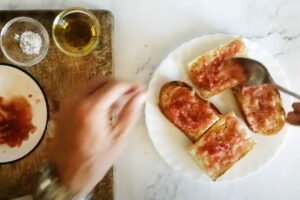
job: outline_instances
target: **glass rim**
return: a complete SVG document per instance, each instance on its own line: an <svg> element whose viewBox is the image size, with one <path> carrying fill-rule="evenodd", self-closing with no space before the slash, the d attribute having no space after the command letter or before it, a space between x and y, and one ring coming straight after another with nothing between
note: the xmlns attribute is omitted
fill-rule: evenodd
<svg viewBox="0 0 300 200"><path fill-rule="evenodd" d="M97 46L99 44L99 40L101 29L100 23L99 22L96 16L89 10L85 8L81 7L71 7L73 8L69 8L62 11L56 16L53 22L52 29L52 35L54 42L58 49L59 49L64 53L70 56L79 57L87 55L93 51ZM73 53L68 51L64 49L58 40L55 32L57 25L61 19L62 20L65 17L69 15L69 14L78 13L79 13L84 14L91 18L93 22L96 27L97 38L91 49L85 52L81 53Z"/></svg>
<svg viewBox="0 0 300 200"><path fill-rule="evenodd" d="M38 63L45 58L46 54L47 55L50 43L49 35L45 27L38 21L30 17L20 16L22 17L17 17L10 20L4 25L1 31L0 36L0 46L3 53L6 58L13 63L20 66L30 66L34 65ZM6 48L3 43L4 43L5 36L10 27L14 25L15 23L19 23L17 22L29 22L40 30L43 38L44 38L45 42L44 47L42 53L32 60L23 62L16 60L10 56L7 52Z"/></svg>

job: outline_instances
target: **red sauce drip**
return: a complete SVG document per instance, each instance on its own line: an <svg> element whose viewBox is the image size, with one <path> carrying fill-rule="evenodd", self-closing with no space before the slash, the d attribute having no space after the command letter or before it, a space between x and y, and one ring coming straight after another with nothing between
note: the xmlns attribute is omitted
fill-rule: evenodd
<svg viewBox="0 0 300 200"><path fill-rule="evenodd" d="M201 99L191 91L186 88L179 88L172 94L171 99L167 109L166 110L168 117L178 126L184 129L195 130L200 128L204 126L209 122L210 122L214 114L211 107L209 103Z"/></svg>
<svg viewBox="0 0 300 200"><path fill-rule="evenodd" d="M244 139L243 135L237 130L238 122L234 117L228 117L224 126L225 126L223 129L223 127L213 130L209 133L204 136L205 143L204 145L199 147L198 149L198 153L202 155L206 153L208 154L209 164L208 168L212 168L215 164L219 163L223 164L221 163L225 161L229 162L227 164L234 162L238 154L232 149L234 145L235 144ZM239 151L238 149L237 152Z"/></svg>
<svg viewBox="0 0 300 200"><path fill-rule="evenodd" d="M29 139L29 134L34 132L36 129L32 122L32 110L31 106L28 101L24 97L20 96L16 96L9 100L4 100L3 97L0 97L0 144L6 144L11 147L19 147L23 141Z"/></svg>
<svg viewBox="0 0 300 200"><path fill-rule="evenodd" d="M200 68L194 68L192 72L193 76L196 81L196 85L199 87L212 92L224 89L235 85L243 81L246 76L244 71L238 63L234 62L230 62L227 60L236 55L243 48L243 44L239 41L235 41L229 47L219 49L217 53L213 56L213 60L206 61L210 58L204 58L202 62L197 64L204 66Z"/></svg>

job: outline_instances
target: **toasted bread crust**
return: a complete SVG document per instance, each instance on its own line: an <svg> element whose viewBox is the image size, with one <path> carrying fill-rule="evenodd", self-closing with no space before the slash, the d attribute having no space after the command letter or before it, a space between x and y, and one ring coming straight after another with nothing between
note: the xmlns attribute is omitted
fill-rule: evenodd
<svg viewBox="0 0 300 200"><path fill-rule="evenodd" d="M184 87L191 91L193 91L193 88L187 84L183 82L179 81L170 81L172 82L168 82L163 85L160 91L158 103L158 105L161 111L166 117L169 121L182 131L192 142L196 142L200 137L207 129L205 130L193 130L195 131L186 130L179 126L169 119L167 115L166 116L165 104L169 99L172 91L179 87ZM220 118L221 114L220 112L212 103L208 102L207 102L212 109L216 115L217 118L213 124L210 125L212 125ZM205 100L200 98L197 94L194 95L198 96L196 97L206 102Z"/></svg>
<svg viewBox="0 0 300 200"><path fill-rule="evenodd" d="M245 149L243 153L235 163L232 163L232 165L227 167L222 173L217 174L215 175L217 176L213 177L213 181L215 181L229 170L234 164L238 162L247 154L251 151L256 144L255 142L251 142Z"/></svg>
<svg viewBox="0 0 300 200"><path fill-rule="evenodd" d="M236 118L234 113L232 112L230 112L213 125L203 136L199 141L191 146L188 150L189 154L191 154L193 159L208 175L213 181L215 181L221 176L225 173L236 163L242 158L250 151L252 150L256 143L255 142L252 138L248 138L247 140L247 144L244 147L242 152L239 156L237 160L226 167L225 167L220 171L207 171L205 166L203 162L203 158L197 155L196 150L201 141L206 134L210 134L210 130L212 130L219 127L226 121L228 117L234 117Z"/></svg>
<svg viewBox="0 0 300 200"><path fill-rule="evenodd" d="M201 97L207 99L225 90L235 86L240 83L237 83L221 89L217 91L209 91L203 88L201 88L197 86L195 78L192 73L192 70L196 68L200 68L199 69L203 67L203 65L198 63L201 63L201 60L217 58L216 57L220 54L216 52L223 51L225 51L229 49L232 44L236 43L240 43L242 46L241 50L230 57L234 57L238 55L242 55L245 54L246 50L246 48L244 42L239 38L233 40L205 53L202 55L196 58L192 61L189 63L187 68L188 74L192 82L196 87Z"/></svg>
<svg viewBox="0 0 300 200"><path fill-rule="evenodd" d="M286 119L286 115L284 109L282 105L281 97L279 92L276 88L276 93L278 96L280 102L279 103L279 107L276 108L278 109L280 116L277 118L281 120L276 120L277 124L271 127L260 129L258 131L254 130L253 126L254 125L249 122L247 115L243 109L242 105L244 104L243 99L242 101L241 91L242 87L243 86L239 85L232 88L232 91L236 100L238 106L244 120L249 129L254 132L263 134L264 135L273 135L277 133L284 127Z"/></svg>

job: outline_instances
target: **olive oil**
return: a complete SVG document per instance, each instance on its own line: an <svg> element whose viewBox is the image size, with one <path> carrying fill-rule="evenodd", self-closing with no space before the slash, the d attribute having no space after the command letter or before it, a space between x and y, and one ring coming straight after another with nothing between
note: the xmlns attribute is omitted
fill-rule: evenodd
<svg viewBox="0 0 300 200"><path fill-rule="evenodd" d="M63 50L65 52L72 55L79 56L86 55L94 49L98 43L100 35L100 27L98 21L95 24L95 19L84 13L80 12L75 12L67 15L58 21L54 21L54 26L53 32L55 36L56 41Z"/></svg>

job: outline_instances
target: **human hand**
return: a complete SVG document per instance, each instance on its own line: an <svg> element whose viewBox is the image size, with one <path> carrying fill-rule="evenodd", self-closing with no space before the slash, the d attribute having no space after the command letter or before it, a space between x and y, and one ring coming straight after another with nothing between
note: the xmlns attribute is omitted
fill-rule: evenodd
<svg viewBox="0 0 300 200"><path fill-rule="evenodd" d="M294 110L294 111L288 113L287 118L287 122L289 122L291 124L296 125L300 125L300 102L298 103L293 103L292 106Z"/></svg>
<svg viewBox="0 0 300 200"><path fill-rule="evenodd" d="M102 179L113 164L122 150L127 135L131 127L135 124L139 117L145 100L145 93L143 87L124 82L100 78L98 77L89 82L88 86L76 94L65 101L61 106L56 118L56 132L50 152L50 160L56 168L61 182L72 192L78 194L88 194L101 179ZM119 113L116 117L116 123L112 124L111 119L111 113L115 111ZM122 104L119 100L123 100Z"/></svg>

